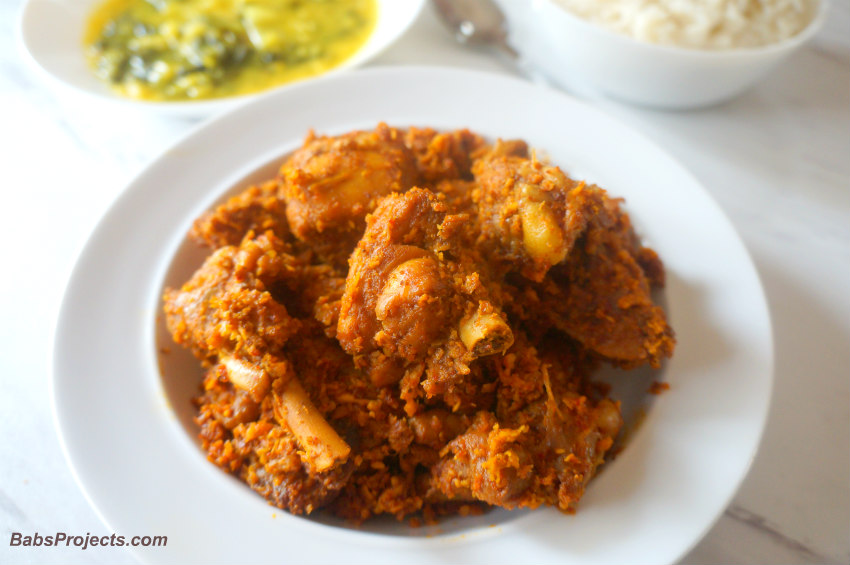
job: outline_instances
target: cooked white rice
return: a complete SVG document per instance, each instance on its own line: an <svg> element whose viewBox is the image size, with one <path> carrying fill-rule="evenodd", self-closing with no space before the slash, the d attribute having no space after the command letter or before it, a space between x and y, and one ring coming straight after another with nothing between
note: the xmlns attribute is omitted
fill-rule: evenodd
<svg viewBox="0 0 850 565"><path fill-rule="evenodd" d="M555 0L561 5L580 17L613 30L647 42L701 49L722 49L760 46L778 42L797 34L809 24L816 11L818 0Z"/></svg>

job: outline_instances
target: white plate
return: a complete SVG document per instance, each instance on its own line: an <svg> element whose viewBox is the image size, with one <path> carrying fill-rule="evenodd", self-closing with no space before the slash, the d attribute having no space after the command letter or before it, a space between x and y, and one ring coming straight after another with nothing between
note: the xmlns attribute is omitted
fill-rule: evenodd
<svg viewBox="0 0 850 565"><path fill-rule="evenodd" d="M176 102L158 102L134 100L114 93L106 84L95 77L85 58L83 39L87 19L93 8L104 0L27 0L20 13L18 29L19 42L26 57L37 69L58 84L108 102L151 111L162 114L192 117L214 115L272 91L287 88L295 83L288 83L260 93L207 100ZM323 76L361 65L380 54L401 36L415 20L426 0L378 0L378 21L374 31L365 45L344 63L326 72Z"/></svg>
<svg viewBox="0 0 850 565"><path fill-rule="evenodd" d="M199 128L156 160L126 190L98 226L76 265L63 304L55 338L53 391L56 420L68 459L82 488L110 529L122 535L168 535L168 547L137 551L147 562L203 562L498 563L671 563L680 557L704 534L728 504L754 456L767 413L772 383L772 345L768 311L755 269L729 221L690 174L651 142L591 107L556 92L500 76L457 70L409 68L359 71L296 86L258 100ZM326 134L373 127L381 119L398 126L466 127L491 137L522 137L575 176L590 178L623 198L639 232L660 254L668 267L667 306L680 343L663 376L672 389L640 408L647 413L624 451L591 484L574 517L547 508L531 512L492 512L476 518L454 518L434 528L411 529L388 520L353 531L327 521L295 517L270 507L259 496L206 461L195 440L188 397L194 393L196 364L190 360L184 381L173 379L179 361L167 361L162 379L156 353L161 290L165 281L180 282L199 261L182 243L193 219L229 191L273 170L281 156L298 146L309 127ZM623 393L638 386L641 397L655 375L627 375ZM176 350L165 358L190 359Z"/></svg>

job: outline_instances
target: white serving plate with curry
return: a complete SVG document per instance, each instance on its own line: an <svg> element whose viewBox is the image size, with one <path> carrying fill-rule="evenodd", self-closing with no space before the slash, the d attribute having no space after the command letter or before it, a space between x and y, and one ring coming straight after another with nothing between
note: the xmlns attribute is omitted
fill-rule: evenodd
<svg viewBox="0 0 850 565"><path fill-rule="evenodd" d="M19 20L19 44L32 65L55 84L108 102L169 115L192 117L202 117L215 114L277 89L362 65L382 52L401 36L418 16L425 0L376 0L375 20L362 46L352 48L350 57L337 56L320 70L302 69L290 74L286 81L258 91L244 93L245 88L230 88L219 97L178 100L152 100L150 96L139 98L120 93L116 85L97 77L87 57L87 44L92 41L91 16L104 4L104 0L29 0L23 5ZM110 0L113 5L129 4L120 0ZM258 68L255 76L263 75L263 68Z"/></svg>
<svg viewBox="0 0 850 565"><path fill-rule="evenodd" d="M54 414L64 452L83 492L111 532L168 536L167 547L130 548L143 563L408 563L554 564L675 563L703 536L728 505L755 455L770 404L773 370L771 326L767 305L754 265L729 220L696 179L654 143L592 107L560 93L502 76L459 70L414 67L368 69L303 83L258 99L201 126L150 164L127 188L100 222L79 258L67 288L54 337L52 388ZM286 155L299 146L310 127L326 135L373 128L380 120L399 127L430 126L443 131L467 127L489 138L523 138L574 177L595 182L622 198L638 234L662 257L668 273L663 300L678 341L674 357L657 373L617 374L611 396L624 401L624 418L631 435L622 451L590 484L574 516L548 508L526 511L493 510L479 516L456 516L419 528L387 518L356 527L317 513L305 518L276 508L244 484L208 462L198 443L191 398L198 393L197 361L185 350L162 354L162 309L162 288L185 280L203 258L185 238L194 218L234 191L272 175ZM659 396L646 393L654 379L669 383L671 389Z"/></svg>

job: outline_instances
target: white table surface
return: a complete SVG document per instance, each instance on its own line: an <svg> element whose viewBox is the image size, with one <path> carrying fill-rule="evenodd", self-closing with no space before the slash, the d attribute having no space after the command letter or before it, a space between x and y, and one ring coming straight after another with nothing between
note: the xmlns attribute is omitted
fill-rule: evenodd
<svg viewBox="0 0 850 565"><path fill-rule="evenodd" d="M594 103L654 139L693 172L719 202L743 238L760 273L771 310L776 352L776 374L772 405L763 441L751 470L733 502L703 540L681 562L686 563L850 563L850 217L850 7L846 0L835 0L826 25L816 40L751 92L730 103L704 111L671 113L637 109L598 99ZM62 453L52 418L48 388L52 333L64 287L77 256L98 219L134 174L196 122L119 111L48 88L20 59L13 37L19 1L1 0L0 15L0 241L4 241L0 291L0 563L136 563L133 556L121 548L10 548L11 532L109 535L77 486ZM512 72L491 55L455 46L428 6L410 32L373 65L436 64Z"/></svg>

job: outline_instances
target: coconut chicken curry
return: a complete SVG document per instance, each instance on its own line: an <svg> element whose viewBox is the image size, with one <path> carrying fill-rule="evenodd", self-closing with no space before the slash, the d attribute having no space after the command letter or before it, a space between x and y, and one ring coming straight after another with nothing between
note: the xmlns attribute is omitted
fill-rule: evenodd
<svg viewBox="0 0 850 565"><path fill-rule="evenodd" d="M657 254L641 244L620 201L601 188L570 178L559 168L538 160L521 139L491 142L468 130L440 132L427 128L396 129L381 123L376 129L329 136L312 134L283 164L275 179L250 187L197 219L190 236L211 250L203 266L180 288L167 289L163 300L167 325L176 342L192 350L207 370L196 404L200 439L209 461L238 477L274 505L299 515L323 510L357 523L382 514L415 521L495 506L511 509L549 505L571 513L611 449L623 423L619 404L591 379L602 363L628 369L646 365L656 367L673 352L675 340L663 310L653 302L650 291L664 285L664 269Z"/></svg>

